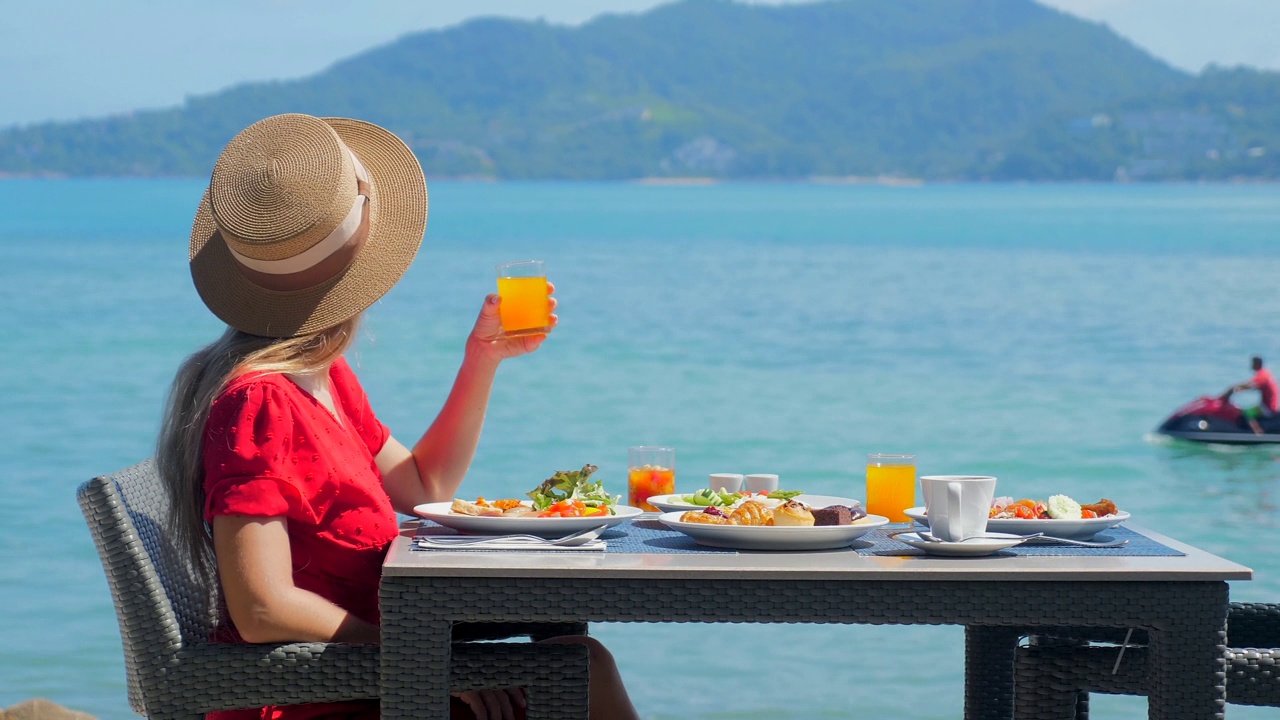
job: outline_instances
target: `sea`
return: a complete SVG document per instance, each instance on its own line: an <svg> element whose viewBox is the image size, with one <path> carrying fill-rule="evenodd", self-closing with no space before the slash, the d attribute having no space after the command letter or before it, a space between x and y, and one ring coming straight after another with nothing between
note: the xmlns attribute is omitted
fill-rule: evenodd
<svg viewBox="0 0 1280 720"><path fill-rule="evenodd" d="M712 472L778 473L784 488L861 499L868 452L915 453L920 474L971 473L998 476L997 494L1041 498L1064 493L1084 502L1109 497L1137 523L1254 569L1254 580L1230 583L1234 601L1280 601L1280 450L1217 447L1161 441L1151 432L1175 407L1248 378L1253 354L1280 364L1280 195L1274 185L922 185L763 183L674 186L627 184L430 182L430 221L418 258L398 286L368 312L352 361L379 415L401 441L412 443L432 421L454 379L467 334L502 261L544 259L559 302L559 325L539 352L503 363L481 441L462 490L465 495L514 496L557 471L595 463L607 489L624 494L627 447L649 443L676 447L677 489L697 490ZM117 623L103 573L74 497L79 483L151 456L165 392L178 362L222 330L194 292L186 265L189 228L204 185L199 179L0 179L0 509L0 708L37 696L110 720L130 718ZM612 649L641 715L657 719L958 718L962 715L963 631L958 627L665 624L597 624L592 631ZM1131 720L1147 716L1143 698L1096 696L1094 718ZM1274 710L1228 706L1230 720L1274 717Z"/></svg>

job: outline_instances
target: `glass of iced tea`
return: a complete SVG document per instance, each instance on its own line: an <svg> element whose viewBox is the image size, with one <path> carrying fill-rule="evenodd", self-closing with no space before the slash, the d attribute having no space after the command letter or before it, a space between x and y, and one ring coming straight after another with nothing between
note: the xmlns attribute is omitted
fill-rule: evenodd
<svg viewBox="0 0 1280 720"><path fill-rule="evenodd" d="M501 299L500 312L503 336L510 337L545 334L550 331L550 305L544 261L526 260L497 265L497 277L498 293Z"/></svg>
<svg viewBox="0 0 1280 720"><path fill-rule="evenodd" d="M659 509L648 502L649 497L657 495L673 494L675 490L675 448L658 446L633 446L629 450L628 505L650 512L659 512Z"/></svg>
<svg viewBox="0 0 1280 720"><path fill-rule="evenodd" d="M910 518L904 514L905 510L915 506L916 465L914 455L906 454L869 454L867 458L866 477L866 509L869 514L884 516L892 522L911 522Z"/></svg>

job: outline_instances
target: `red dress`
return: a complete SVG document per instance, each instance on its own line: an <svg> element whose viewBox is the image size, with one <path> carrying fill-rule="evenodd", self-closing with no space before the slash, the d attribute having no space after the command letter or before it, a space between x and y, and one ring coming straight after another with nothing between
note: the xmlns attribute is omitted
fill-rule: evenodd
<svg viewBox="0 0 1280 720"><path fill-rule="evenodd" d="M398 532L398 520L374 460L390 433L375 416L356 377L344 359L334 362L328 375L339 421L324 406L282 374L254 374L235 379L213 404L204 437L205 519L226 515L287 518L295 586L316 593L371 624L379 621L377 590L385 551ZM210 720L345 718L377 718L376 700L277 707L209 713ZM225 614L215 639L224 642L244 642Z"/></svg>

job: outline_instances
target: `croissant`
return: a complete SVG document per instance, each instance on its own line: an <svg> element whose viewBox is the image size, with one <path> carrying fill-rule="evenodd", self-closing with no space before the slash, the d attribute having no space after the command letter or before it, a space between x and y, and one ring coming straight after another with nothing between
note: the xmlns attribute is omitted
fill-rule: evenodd
<svg viewBox="0 0 1280 720"><path fill-rule="evenodd" d="M769 526L774 524L772 512L761 503L754 501L746 501L732 512L729 519L731 524L747 526Z"/></svg>
<svg viewBox="0 0 1280 720"><path fill-rule="evenodd" d="M730 524L729 520L726 516L696 511L689 511L680 516L680 522L711 524Z"/></svg>

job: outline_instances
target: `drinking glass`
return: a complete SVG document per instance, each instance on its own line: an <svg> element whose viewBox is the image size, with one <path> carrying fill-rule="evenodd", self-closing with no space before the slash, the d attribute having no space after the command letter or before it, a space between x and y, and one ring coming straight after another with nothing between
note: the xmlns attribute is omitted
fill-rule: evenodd
<svg viewBox="0 0 1280 720"><path fill-rule="evenodd" d="M916 463L914 455L906 454L869 454L867 458L866 481L867 513L886 517L892 522L911 522L910 518L904 514L905 510L915 506Z"/></svg>
<svg viewBox="0 0 1280 720"><path fill-rule="evenodd" d="M660 446L632 446L629 451L628 505L650 512L659 512L659 509L648 502L649 498L656 495L673 494L675 490L675 448Z"/></svg>
<svg viewBox="0 0 1280 720"><path fill-rule="evenodd" d="M544 262L539 260L526 260L497 265L497 277L498 293L501 299L500 312L503 336L510 337L545 334L550 331L550 306Z"/></svg>

